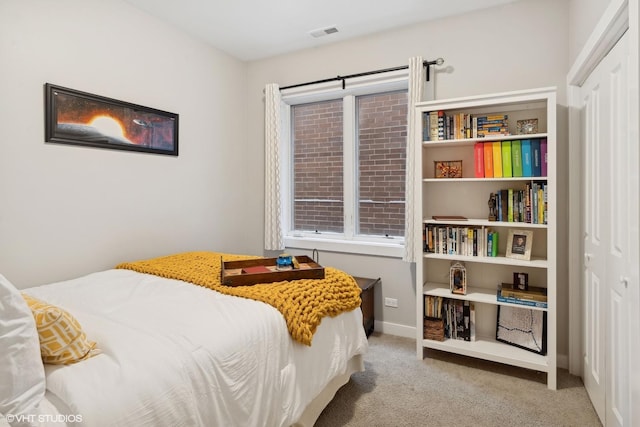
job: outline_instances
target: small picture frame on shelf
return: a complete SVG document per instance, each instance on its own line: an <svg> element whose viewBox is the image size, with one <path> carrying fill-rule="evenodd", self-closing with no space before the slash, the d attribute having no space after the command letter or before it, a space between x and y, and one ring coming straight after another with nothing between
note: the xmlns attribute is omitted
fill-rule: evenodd
<svg viewBox="0 0 640 427"><path fill-rule="evenodd" d="M523 291L527 291L528 289L528 273L520 272L514 272L513 275L513 283L512 285L513 289L521 290Z"/></svg>
<svg viewBox="0 0 640 427"><path fill-rule="evenodd" d="M538 133L538 118L533 118L531 119L517 120L516 134L534 134Z"/></svg>
<svg viewBox="0 0 640 427"><path fill-rule="evenodd" d="M434 161L434 174L435 178L462 178L462 160L457 160L453 161Z"/></svg>
<svg viewBox="0 0 640 427"><path fill-rule="evenodd" d="M461 262L454 262L450 267L450 288L451 292L455 294L466 295L467 291L467 282L466 269Z"/></svg>
<svg viewBox="0 0 640 427"><path fill-rule="evenodd" d="M526 260L531 260L531 252L533 237L533 232L530 230L518 230L510 229L508 233L506 252L506 257L515 259Z"/></svg>

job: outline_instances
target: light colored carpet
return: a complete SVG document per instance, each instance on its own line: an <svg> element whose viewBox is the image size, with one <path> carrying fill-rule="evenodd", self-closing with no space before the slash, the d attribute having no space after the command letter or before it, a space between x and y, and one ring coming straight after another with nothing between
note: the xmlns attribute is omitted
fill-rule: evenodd
<svg viewBox="0 0 640 427"><path fill-rule="evenodd" d="M558 391L547 390L546 374L433 350L428 351L424 360L417 360L414 340L374 332L369 339L370 348L365 358L365 372L353 374L349 383L342 387L320 416L315 427L351 427L426 426L430 427L499 426L574 426L578 427L601 426L580 378L571 375L565 370L558 370Z"/></svg>

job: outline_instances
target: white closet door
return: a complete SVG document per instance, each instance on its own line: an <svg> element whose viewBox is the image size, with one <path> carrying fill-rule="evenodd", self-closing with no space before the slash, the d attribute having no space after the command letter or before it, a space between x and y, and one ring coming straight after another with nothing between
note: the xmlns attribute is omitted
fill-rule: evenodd
<svg viewBox="0 0 640 427"><path fill-rule="evenodd" d="M606 426L628 426L630 410L629 405L628 314L628 261L631 254L632 234L628 228L631 220L629 199L632 189L629 173L630 167L637 167L636 159L631 158L631 142L629 129L628 64L627 36L623 37L586 80L581 90L583 102L582 121L584 149L583 197L584 265L583 288L584 302L584 369L583 376L586 388L600 418Z"/></svg>

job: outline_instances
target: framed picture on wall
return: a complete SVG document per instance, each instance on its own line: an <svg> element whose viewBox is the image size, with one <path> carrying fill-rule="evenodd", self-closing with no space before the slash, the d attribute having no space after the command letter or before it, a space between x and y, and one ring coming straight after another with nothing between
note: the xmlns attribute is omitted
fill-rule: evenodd
<svg viewBox="0 0 640 427"><path fill-rule="evenodd" d="M45 88L45 142L123 150L178 156L178 114L100 96L46 83Z"/></svg>

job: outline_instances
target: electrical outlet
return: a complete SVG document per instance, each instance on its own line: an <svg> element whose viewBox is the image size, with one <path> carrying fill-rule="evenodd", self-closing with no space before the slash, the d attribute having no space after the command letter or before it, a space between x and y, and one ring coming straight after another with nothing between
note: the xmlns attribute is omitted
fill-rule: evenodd
<svg viewBox="0 0 640 427"><path fill-rule="evenodd" d="M387 298L389 297L385 298L385 306L397 308L398 306L398 300L394 298Z"/></svg>

